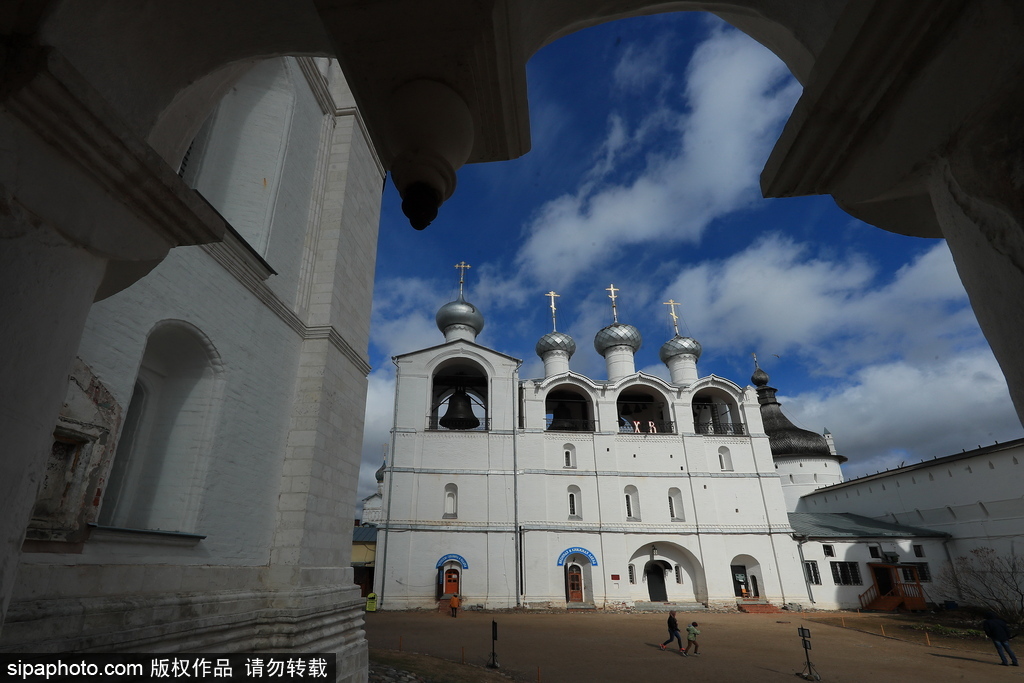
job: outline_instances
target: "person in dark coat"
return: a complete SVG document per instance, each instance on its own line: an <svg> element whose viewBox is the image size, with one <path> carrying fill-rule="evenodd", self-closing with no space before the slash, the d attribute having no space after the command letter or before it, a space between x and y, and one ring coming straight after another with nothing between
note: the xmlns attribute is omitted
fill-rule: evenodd
<svg viewBox="0 0 1024 683"><path fill-rule="evenodd" d="M1017 658L1010 646L1009 641L1011 637L1009 628L1006 622L995 614L990 612L987 616L986 620L982 622L982 627L986 635L992 640L999 655L1003 666L1008 666L1007 656L1008 654L1012 662L1012 666L1019 666Z"/></svg>
<svg viewBox="0 0 1024 683"><path fill-rule="evenodd" d="M677 641L679 646L679 651L683 653L683 645L675 611L670 611L667 622L669 637L665 642L660 645L661 649L665 650L667 645L673 641L673 639Z"/></svg>

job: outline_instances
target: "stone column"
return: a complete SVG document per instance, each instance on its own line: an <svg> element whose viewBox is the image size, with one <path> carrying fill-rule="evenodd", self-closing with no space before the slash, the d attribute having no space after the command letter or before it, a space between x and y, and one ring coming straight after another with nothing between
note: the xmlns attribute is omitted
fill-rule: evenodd
<svg viewBox="0 0 1024 683"><path fill-rule="evenodd" d="M136 138L73 68L52 49L27 47L5 53L5 89L0 95L0 307L0 381L6 392L0 400L0 426L6 442L0 467L0 620L7 610L26 526L29 520L61 403L67 388L67 375L92 301L120 290L152 269L174 245L214 241L224 232L223 220L182 182L147 145Z"/></svg>

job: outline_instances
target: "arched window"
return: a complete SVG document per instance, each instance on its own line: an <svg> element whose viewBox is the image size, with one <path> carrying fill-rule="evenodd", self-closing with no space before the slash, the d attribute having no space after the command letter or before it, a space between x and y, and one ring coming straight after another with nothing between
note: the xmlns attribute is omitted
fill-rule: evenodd
<svg viewBox="0 0 1024 683"><path fill-rule="evenodd" d="M458 514L458 487L454 483L450 483L445 486L444 499L444 511L443 518L448 519L457 518Z"/></svg>
<svg viewBox="0 0 1024 683"><path fill-rule="evenodd" d="M567 443L563 445L563 468L576 468L576 450L573 444Z"/></svg>
<svg viewBox="0 0 1024 683"><path fill-rule="evenodd" d="M718 448L718 453L720 465L720 469L723 471L733 471L733 465L730 450L724 446Z"/></svg>
<svg viewBox="0 0 1024 683"><path fill-rule="evenodd" d="M567 490L568 508L568 515L570 519L580 520L583 516L581 494L579 487L574 485L570 485Z"/></svg>
<svg viewBox="0 0 1024 683"><path fill-rule="evenodd" d="M628 576L630 584L636 584L636 573L634 564L628 564Z"/></svg>
<svg viewBox="0 0 1024 683"><path fill-rule="evenodd" d="M150 530L192 531L198 515L211 446L218 381L219 362L216 353L195 328L184 323L168 322L155 327L148 340L104 495L99 520L101 525Z"/></svg>
<svg viewBox="0 0 1024 683"><path fill-rule="evenodd" d="M594 412L589 396L580 389L574 386L568 385L552 389L545 398L545 419L546 429L550 431L593 432L595 428L593 417Z"/></svg>
<svg viewBox="0 0 1024 683"><path fill-rule="evenodd" d="M631 485L625 487L624 492L624 501L627 521L640 521L641 517L639 495L635 486Z"/></svg>
<svg viewBox="0 0 1024 683"><path fill-rule="evenodd" d="M432 380L432 399L431 412L428 418L428 430L470 430L485 431L489 429L488 396L488 380L486 372L478 364L462 359L457 359L444 364L436 371Z"/></svg>
<svg viewBox="0 0 1024 683"><path fill-rule="evenodd" d="M669 489L668 496L670 519L673 521L684 521L685 518L681 492L679 488L673 487Z"/></svg>
<svg viewBox="0 0 1024 683"><path fill-rule="evenodd" d="M720 389L708 388L699 392L694 398L692 404L695 431L699 434L712 435L745 435L745 428L741 421L737 404L733 397Z"/></svg>

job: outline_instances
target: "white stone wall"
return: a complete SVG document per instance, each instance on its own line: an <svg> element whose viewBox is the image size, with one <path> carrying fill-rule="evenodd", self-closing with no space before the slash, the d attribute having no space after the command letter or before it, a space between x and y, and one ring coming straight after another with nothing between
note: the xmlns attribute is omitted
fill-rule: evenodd
<svg viewBox="0 0 1024 683"><path fill-rule="evenodd" d="M227 651L293 648L338 652L340 680L365 680L366 646L360 630L362 604L349 567L368 363L366 357L382 171L342 79L336 63L288 58L260 63L225 98L201 136L184 172L263 258L261 262L236 236L214 245L174 249L145 279L92 307L77 355L125 412L152 329L167 321L190 326L209 347L219 384L197 445L204 467L192 474L192 495L198 503L191 536L96 529L82 547L24 553L0 649L41 651L74 649ZM146 626L129 632L115 626L127 619ZM90 520L96 521L104 490L101 482ZM118 435L109 435L107 473ZM85 619L66 619L69 610Z"/></svg>
<svg viewBox="0 0 1024 683"><path fill-rule="evenodd" d="M1024 474L1024 443L1019 441L1000 446L991 446L972 452L950 456L850 481L806 495L800 501L800 512L852 512L879 519L951 533L949 548L952 556L965 555L976 547L992 547L1001 553L1018 554L1024 549L1024 501L1021 497L1020 482Z"/></svg>

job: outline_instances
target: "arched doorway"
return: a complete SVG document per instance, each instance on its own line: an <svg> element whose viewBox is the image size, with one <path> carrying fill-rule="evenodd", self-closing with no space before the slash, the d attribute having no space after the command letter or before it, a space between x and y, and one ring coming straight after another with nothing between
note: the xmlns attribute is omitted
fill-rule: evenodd
<svg viewBox="0 0 1024 683"><path fill-rule="evenodd" d="M567 584L568 602L583 602L583 585L582 568L577 564L570 564L567 568Z"/></svg>
<svg viewBox="0 0 1024 683"><path fill-rule="evenodd" d="M762 570L757 559L749 555L738 555L730 561L730 569L734 590L735 597L743 599L760 598L760 586Z"/></svg>
<svg viewBox="0 0 1024 683"><path fill-rule="evenodd" d="M460 593L460 571L453 567L445 570L444 575L444 583L443 592L447 595L451 595Z"/></svg>
<svg viewBox="0 0 1024 683"><path fill-rule="evenodd" d="M665 581L665 573L668 568L666 563L661 561L652 561L647 563L644 569L644 574L648 589L649 598L651 602L667 602L668 598L667 589Z"/></svg>

